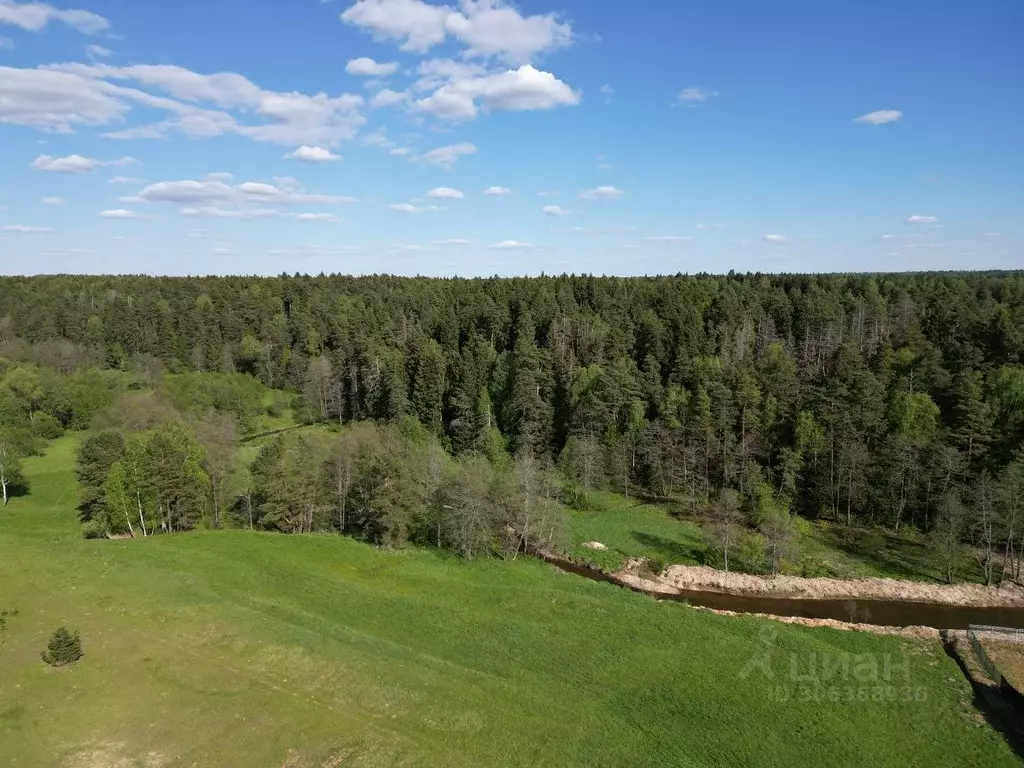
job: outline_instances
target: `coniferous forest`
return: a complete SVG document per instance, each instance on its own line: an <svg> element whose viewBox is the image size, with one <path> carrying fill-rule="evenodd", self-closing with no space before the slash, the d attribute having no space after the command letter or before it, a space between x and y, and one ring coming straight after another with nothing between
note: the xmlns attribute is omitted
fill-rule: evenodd
<svg viewBox="0 0 1024 768"><path fill-rule="evenodd" d="M276 278L37 277L0 279L0 466L5 494L18 485L17 458L32 452L34 440L92 426L79 459L83 517L93 533L170 531L228 523L294 532L333 529L392 546L410 539L447 546L469 557L489 549L551 544L559 537L554 471L579 494L595 489L672 501L682 513L786 517L923 532L945 545L950 580L958 547L969 543L984 552L987 580L1002 579L995 559L1006 553L1010 574L1018 576L1024 537L1024 277L1020 273L612 278L586 276L461 280L286 275ZM257 430L269 396L294 391L303 421L352 424L326 445L287 431L266 444L256 457L249 486L235 491L227 484L239 438Z"/></svg>

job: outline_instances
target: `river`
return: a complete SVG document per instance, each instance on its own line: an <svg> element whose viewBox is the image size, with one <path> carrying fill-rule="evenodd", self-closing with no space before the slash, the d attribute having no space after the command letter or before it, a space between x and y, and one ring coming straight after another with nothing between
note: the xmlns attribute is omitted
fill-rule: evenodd
<svg viewBox="0 0 1024 768"><path fill-rule="evenodd" d="M552 564L564 571L597 581L610 583L649 595L657 599L682 602L697 606L740 613L755 613L816 619L832 619L842 621L895 627L924 626L939 629L965 629L972 624L1024 628L1024 607L970 607L920 602L849 599L842 600L733 595L726 593L698 590L680 591L675 594L665 594L645 591L620 582L612 576L591 567L552 558L545 558Z"/></svg>

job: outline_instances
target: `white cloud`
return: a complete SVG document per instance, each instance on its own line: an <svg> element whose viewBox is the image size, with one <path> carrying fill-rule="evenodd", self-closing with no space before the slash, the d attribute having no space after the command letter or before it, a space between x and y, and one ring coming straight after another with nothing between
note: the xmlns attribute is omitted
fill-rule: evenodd
<svg viewBox="0 0 1024 768"><path fill-rule="evenodd" d="M463 55L467 57L499 57L513 63L529 62L539 54L572 44L573 37L570 25L561 21L556 14L524 16L503 0L460 0L457 9L444 5L434 5L418 0L359 0L340 16L344 22L366 29L379 39L398 41L403 50L424 52L452 37L466 46Z"/></svg>
<svg viewBox="0 0 1024 768"><path fill-rule="evenodd" d="M542 208L542 213L549 216L561 217L571 215L572 212L557 205L549 205Z"/></svg>
<svg viewBox="0 0 1024 768"><path fill-rule="evenodd" d="M64 205L66 201L61 197L44 197L41 201L43 205L57 206Z"/></svg>
<svg viewBox="0 0 1024 768"><path fill-rule="evenodd" d="M3 231L9 232L30 234L33 233L50 233L56 231L51 228L40 227L20 225L8 225L3 227Z"/></svg>
<svg viewBox="0 0 1024 768"><path fill-rule="evenodd" d="M609 170L613 169L613 165L612 165L608 163L601 163L597 166L599 170Z"/></svg>
<svg viewBox="0 0 1024 768"><path fill-rule="evenodd" d="M388 206L389 209L395 212L411 214L419 213L423 212L424 208L407 203L400 203L396 204L392 204Z"/></svg>
<svg viewBox="0 0 1024 768"><path fill-rule="evenodd" d="M168 113L168 117L158 122L110 132L104 136L117 139L161 138L176 132L195 138L236 134L260 142L288 145L332 146L355 137L365 120L360 111L362 96L344 93L333 97L321 92L314 95L263 90L241 75L226 72L204 75L173 65L140 65L116 67L105 64L80 64L70 63L30 69L0 68L0 122L31 126L54 132L70 132L75 124L104 125L123 121L136 105ZM131 81L134 87L121 86L117 81Z"/></svg>
<svg viewBox="0 0 1024 768"><path fill-rule="evenodd" d="M370 103L373 108L381 108L400 104L406 101L409 97L408 91L395 91L391 89L385 88L373 96Z"/></svg>
<svg viewBox="0 0 1024 768"><path fill-rule="evenodd" d="M715 98L720 94L716 91L699 87L689 87L682 90L677 96L677 100L682 103L693 105L708 101Z"/></svg>
<svg viewBox="0 0 1024 768"><path fill-rule="evenodd" d="M361 142L367 146L372 146L387 147L392 146L392 142L386 137L386 129L382 128L375 132L364 136L361 138Z"/></svg>
<svg viewBox="0 0 1024 768"><path fill-rule="evenodd" d="M762 239L766 242L774 244L784 244L788 242L788 238L784 235L778 234L765 234Z"/></svg>
<svg viewBox="0 0 1024 768"><path fill-rule="evenodd" d="M279 215L277 208L304 205L331 205L357 202L356 198L344 196L305 193L295 180L287 178L275 179L276 184L261 182L246 182L232 186L222 181L210 179L161 182L147 186L133 199L119 198L126 202L153 203L164 203L182 206L181 213L186 216L212 218L245 219L267 218Z"/></svg>
<svg viewBox="0 0 1024 768"><path fill-rule="evenodd" d="M205 180L212 181L230 182L234 179L234 175L229 172L212 172L205 175Z"/></svg>
<svg viewBox="0 0 1024 768"><path fill-rule="evenodd" d="M452 168L461 156L475 154L477 150L476 146L472 144L463 142L458 144L441 147L429 151L422 156L422 160L427 163L448 169Z"/></svg>
<svg viewBox="0 0 1024 768"><path fill-rule="evenodd" d="M460 12L451 13L445 23L449 33L461 40L467 47L466 56L497 56L513 63L531 62L537 55L570 45L573 39L570 25L560 21L556 14L535 15L524 17L514 8L499 0L460 0Z"/></svg>
<svg viewBox="0 0 1024 768"><path fill-rule="evenodd" d="M297 221L304 222L317 222L336 223L339 221L338 217L333 214L327 213L301 213L295 217Z"/></svg>
<svg viewBox="0 0 1024 768"><path fill-rule="evenodd" d="M302 146L285 156L286 159L294 159L309 163L313 163L317 164L338 161L342 159L341 155L336 154L325 148L308 146Z"/></svg>
<svg viewBox="0 0 1024 768"><path fill-rule="evenodd" d="M86 34L97 34L110 28L109 20L99 15L88 11L74 9L60 10L41 2L17 3L12 0L0 0L0 24L14 25L31 32L39 32L46 28L51 21L62 23Z"/></svg>
<svg viewBox="0 0 1024 768"><path fill-rule="evenodd" d="M145 179L134 177L120 176L116 176L107 180L107 184L138 184L145 183Z"/></svg>
<svg viewBox="0 0 1024 768"><path fill-rule="evenodd" d="M901 120L902 116L902 112L897 110L878 110L855 118L854 122L865 123L876 125L884 124Z"/></svg>
<svg viewBox="0 0 1024 768"><path fill-rule="evenodd" d="M193 218L210 218L244 220L252 220L272 218L281 214L275 209L246 208L242 209L223 209L217 206L202 206L181 208L181 215Z"/></svg>
<svg viewBox="0 0 1024 768"><path fill-rule="evenodd" d="M91 58L106 58L113 55L113 51L100 45L91 44L86 47L87 55Z"/></svg>
<svg viewBox="0 0 1024 768"><path fill-rule="evenodd" d="M0 67L0 123L20 125L54 132L69 133L75 125L104 125L120 120L130 109L129 102L114 97L108 90L89 80L72 74L41 70Z"/></svg>
<svg viewBox="0 0 1024 768"><path fill-rule="evenodd" d="M611 85L605 84L600 87L600 92L604 99L605 103L611 103L613 97L616 91Z"/></svg>
<svg viewBox="0 0 1024 768"><path fill-rule="evenodd" d="M488 246L489 249L504 250L528 250L534 248L534 245L530 243L513 240L505 240Z"/></svg>
<svg viewBox="0 0 1024 768"><path fill-rule="evenodd" d="M583 191L579 196L582 199L594 200L607 199L617 199L622 197L624 192L612 186L599 186L599 187Z"/></svg>
<svg viewBox="0 0 1024 768"><path fill-rule="evenodd" d="M411 150L406 147L398 147L390 150L389 154L393 156L405 156L410 154Z"/></svg>
<svg viewBox="0 0 1024 768"><path fill-rule="evenodd" d="M459 190L448 187L440 187L429 190L427 193L427 198L442 199L455 199L459 200L464 199L465 195Z"/></svg>
<svg viewBox="0 0 1024 768"><path fill-rule="evenodd" d="M370 58L364 57L360 57L349 61L346 66L346 73L356 75L382 77L391 75L398 71L398 62L380 63Z"/></svg>
<svg viewBox="0 0 1024 768"><path fill-rule="evenodd" d="M388 39L400 41L403 50L414 51L424 51L444 41L446 37L445 23L450 10L447 6L433 6L418 0L359 0L340 15L344 22L367 29L379 39Z"/></svg>
<svg viewBox="0 0 1024 768"><path fill-rule="evenodd" d="M446 239L433 241L434 245L442 245L460 246L472 244L472 240L461 238L450 238Z"/></svg>
<svg viewBox="0 0 1024 768"><path fill-rule="evenodd" d="M146 219L151 217L144 214L130 210L124 209L116 209L114 210L105 210L100 213L100 218L111 219L119 219L123 220L136 219Z"/></svg>
<svg viewBox="0 0 1024 768"><path fill-rule="evenodd" d="M38 156L31 165L32 168L39 171L71 174L91 172L97 168L105 166L122 167L139 163L133 158L129 157L108 161L97 160L79 155L74 154L60 158L43 155Z"/></svg>
<svg viewBox="0 0 1024 768"><path fill-rule="evenodd" d="M905 220L905 224L934 224L938 222L937 217L925 215L913 214Z"/></svg>
<svg viewBox="0 0 1024 768"><path fill-rule="evenodd" d="M667 236L649 236L644 238L644 242L655 244L676 244L691 241L693 238L686 236L680 236L671 235Z"/></svg>
<svg viewBox="0 0 1024 768"><path fill-rule="evenodd" d="M724 225L720 224L710 224L698 223L695 227L699 230L719 230L724 229Z"/></svg>
<svg viewBox="0 0 1024 768"><path fill-rule="evenodd" d="M486 111L528 111L575 105L580 102L580 96L572 88L549 72L538 70L530 65L524 65L516 69L474 77L457 77L442 85L428 97L412 102L412 108L417 111L430 113L441 119L460 121L472 119L477 116L479 109Z"/></svg>
<svg viewBox="0 0 1024 768"><path fill-rule="evenodd" d="M7 37L0 37L0 50L13 50L15 47L14 41Z"/></svg>
<svg viewBox="0 0 1024 768"><path fill-rule="evenodd" d="M500 186L491 186L486 189L483 194L489 196L505 196L513 194L512 190L508 188Z"/></svg>

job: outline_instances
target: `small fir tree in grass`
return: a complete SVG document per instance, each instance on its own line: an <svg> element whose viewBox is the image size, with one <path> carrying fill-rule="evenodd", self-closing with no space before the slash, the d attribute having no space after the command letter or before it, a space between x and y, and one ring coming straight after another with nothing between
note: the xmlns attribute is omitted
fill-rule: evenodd
<svg viewBox="0 0 1024 768"><path fill-rule="evenodd" d="M55 667L64 666L78 661L83 655L81 642L77 631L72 632L61 626L52 635L47 648L41 655L44 662Z"/></svg>

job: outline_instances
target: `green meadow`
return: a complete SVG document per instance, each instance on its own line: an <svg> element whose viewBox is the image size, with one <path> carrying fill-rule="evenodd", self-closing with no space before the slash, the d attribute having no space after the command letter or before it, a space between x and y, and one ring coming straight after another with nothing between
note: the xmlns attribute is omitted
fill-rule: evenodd
<svg viewBox="0 0 1024 768"><path fill-rule="evenodd" d="M349 539L324 535L285 536L236 530L110 541L83 540L76 514L75 454L79 437L67 435L24 464L32 492L0 510L0 609L16 610L0 640L0 764L14 766L797 766L1010 766L1022 763L972 707L969 684L937 643L791 626L756 619L722 617L581 579L529 559L464 561L425 550L382 551ZM39 659L50 633L61 624L80 631L86 656L74 666L53 670ZM860 677L818 676L824 687L816 691L793 677L851 657ZM629 546L595 524L581 533L619 548ZM886 660L896 664L891 680L881 679Z"/></svg>

